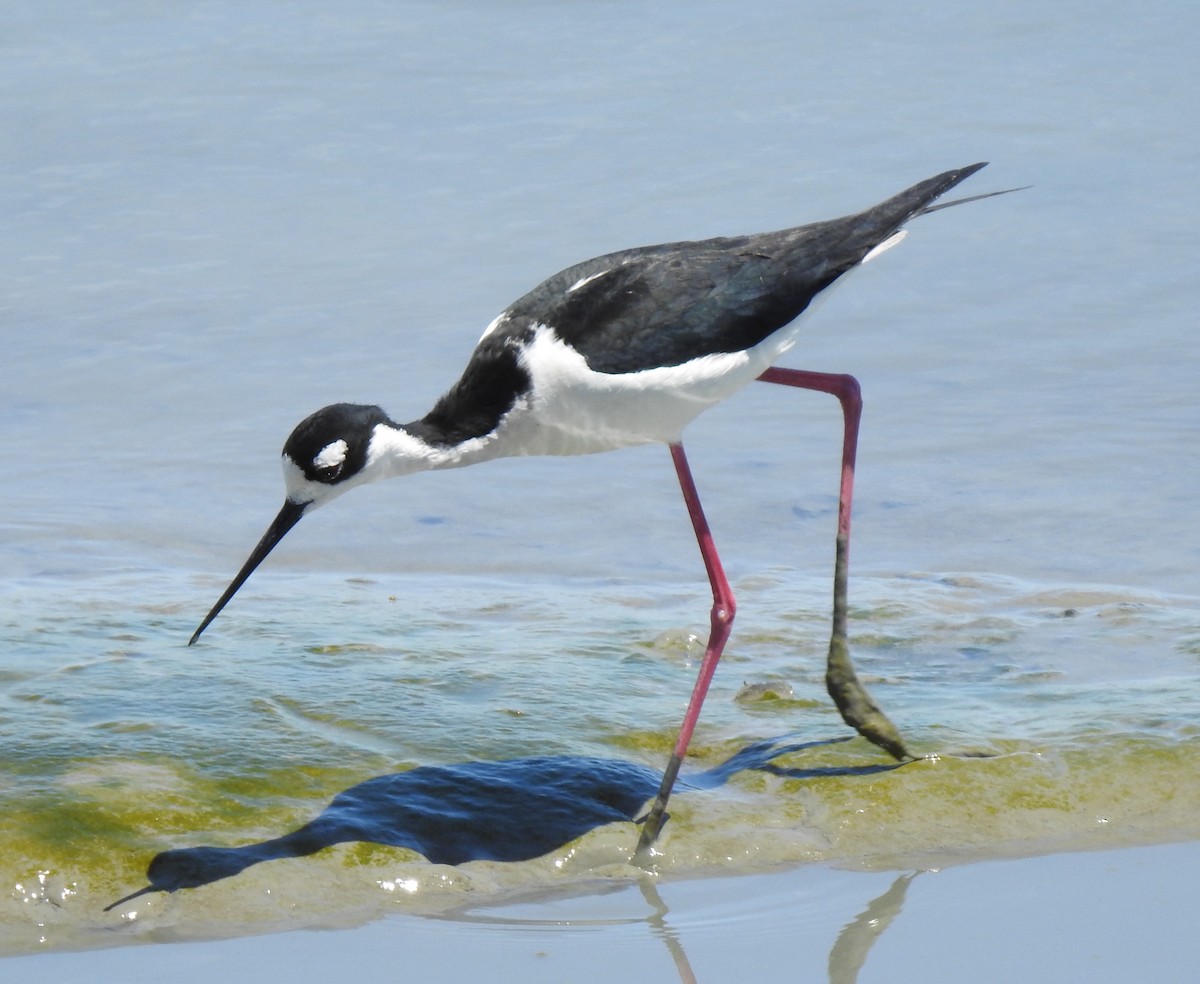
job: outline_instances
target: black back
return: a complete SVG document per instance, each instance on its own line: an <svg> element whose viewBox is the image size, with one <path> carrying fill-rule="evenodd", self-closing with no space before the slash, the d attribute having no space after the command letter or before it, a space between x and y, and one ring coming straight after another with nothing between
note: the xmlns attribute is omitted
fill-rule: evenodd
<svg viewBox="0 0 1200 984"><path fill-rule="evenodd" d="M519 354L538 326L545 326L582 355L591 370L618 375L685 363L701 356L747 350L795 319L822 291L946 191L986 165L980 163L932 177L868 209L849 216L768 233L672 243L623 250L584 261L554 275L506 308L504 321L478 344L462 377L423 420L408 427L435 443L451 443L491 431L531 383Z"/></svg>
<svg viewBox="0 0 1200 984"><path fill-rule="evenodd" d="M981 164L935 176L861 213L775 232L635 248L591 259L554 275L509 307L507 331L522 334L535 324L544 324L582 354L591 369L607 373L628 373L664 365L679 365L703 355L740 351L755 345L799 316L817 295L942 194L980 168ZM593 275L594 279L573 290L568 288Z"/></svg>

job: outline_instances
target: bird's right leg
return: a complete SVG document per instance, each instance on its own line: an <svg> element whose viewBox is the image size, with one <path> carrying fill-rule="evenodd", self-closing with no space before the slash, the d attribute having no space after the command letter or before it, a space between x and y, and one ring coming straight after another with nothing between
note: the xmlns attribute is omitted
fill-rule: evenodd
<svg viewBox="0 0 1200 984"><path fill-rule="evenodd" d="M667 819L666 806L696 725L704 699L730 633L736 609L735 599L723 570L681 443L672 443L669 447L713 592L710 635L698 675L675 746L653 805L644 822L635 855L644 860Z"/></svg>

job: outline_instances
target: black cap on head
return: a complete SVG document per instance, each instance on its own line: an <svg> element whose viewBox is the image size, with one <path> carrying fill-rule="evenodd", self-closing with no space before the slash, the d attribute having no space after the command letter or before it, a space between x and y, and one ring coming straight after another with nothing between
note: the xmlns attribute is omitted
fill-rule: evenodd
<svg viewBox="0 0 1200 984"><path fill-rule="evenodd" d="M324 407L300 422L285 442L283 452L303 473L308 480L328 484L335 484L358 473L366 463L370 443L376 424L392 422L379 406L340 403Z"/></svg>

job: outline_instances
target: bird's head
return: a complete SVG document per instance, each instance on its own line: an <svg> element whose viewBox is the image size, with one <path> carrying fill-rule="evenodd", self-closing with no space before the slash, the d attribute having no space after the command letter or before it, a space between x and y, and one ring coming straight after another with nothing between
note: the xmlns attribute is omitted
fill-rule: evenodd
<svg viewBox="0 0 1200 984"><path fill-rule="evenodd" d="M323 504L351 488L372 479L370 466L378 456L372 454L372 443L380 425L395 427L380 407L341 403L322 408L300 422L291 433L283 447L282 458L287 500L302 505L305 511Z"/></svg>
<svg viewBox="0 0 1200 984"><path fill-rule="evenodd" d="M284 505L241 569L190 639L189 646L195 641L264 559L305 514L353 487L382 476L383 456L373 444L381 427L396 427L379 407L342 403L325 407L301 421L284 444L282 458L286 492Z"/></svg>

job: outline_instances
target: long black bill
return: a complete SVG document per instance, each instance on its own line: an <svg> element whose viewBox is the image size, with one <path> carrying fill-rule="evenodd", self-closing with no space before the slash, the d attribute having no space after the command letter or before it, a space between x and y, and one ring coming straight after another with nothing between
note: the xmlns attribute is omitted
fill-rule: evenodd
<svg viewBox="0 0 1200 984"><path fill-rule="evenodd" d="M241 569L196 630L189 641L188 646L194 644L206 627L211 623L250 575L302 516L309 504L297 502L288 499Z"/></svg>

